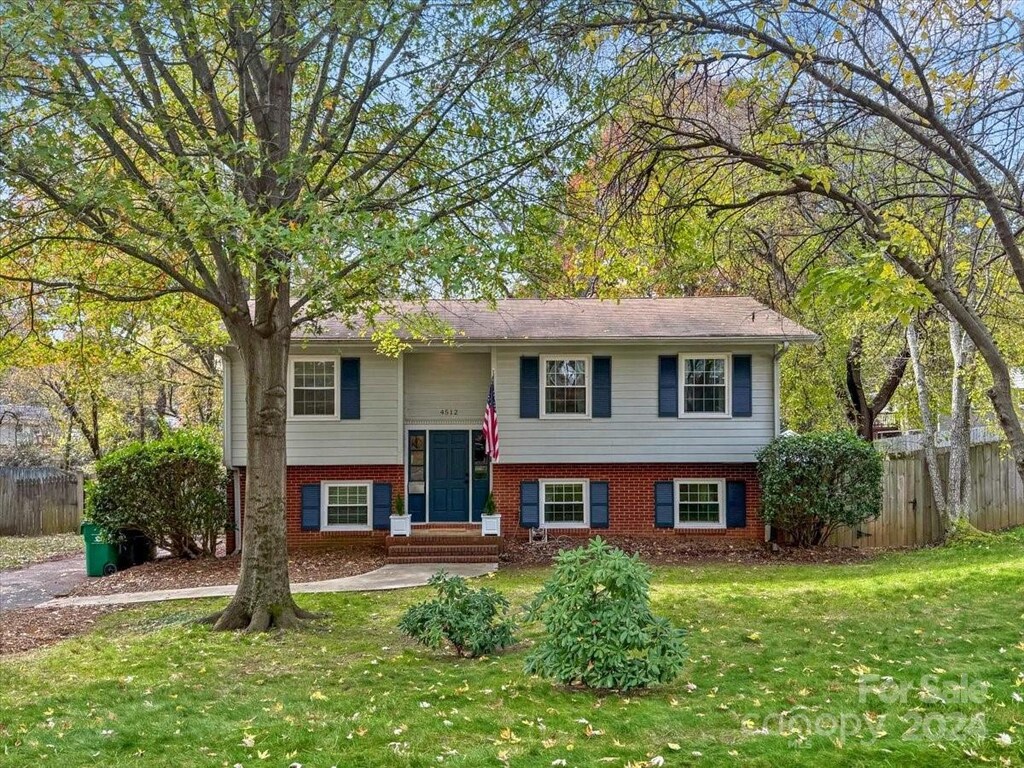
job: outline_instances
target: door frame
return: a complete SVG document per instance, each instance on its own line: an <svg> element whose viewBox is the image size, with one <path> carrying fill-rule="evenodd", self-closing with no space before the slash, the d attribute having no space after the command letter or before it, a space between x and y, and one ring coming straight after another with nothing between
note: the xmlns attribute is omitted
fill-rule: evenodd
<svg viewBox="0 0 1024 768"><path fill-rule="evenodd" d="M473 521L473 444L472 433L480 429L479 425L468 426L457 424L452 425L440 424L425 425L405 424L403 433L404 437L402 449L403 477L403 495L408 501L409 490L409 455L408 444L410 431L421 431L425 433L424 484L425 523L412 523L412 525L432 524L437 525L482 525ZM430 495L429 491L430 475L430 431L467 431L469 449L467 453L468 483L468 519L464 522L441 521L437 522L430 520ZM493 471L489 462L488 477L488 493L493 490Z"/></svg>

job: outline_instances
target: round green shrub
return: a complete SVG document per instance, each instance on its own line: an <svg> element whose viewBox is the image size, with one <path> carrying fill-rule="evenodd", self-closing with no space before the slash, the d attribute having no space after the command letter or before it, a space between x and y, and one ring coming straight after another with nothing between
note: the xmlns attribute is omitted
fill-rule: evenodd
<svg viewBox="0 0 1024 768"><path fill-rule="evenodd" d="M847 430L775 438L757 455L765 521L783 533L788 542L797 546L821 545L837 528L844 526L855 527L878 516L882 509L882 457L872 445Z"/></svg>
<svg viewBox="0 0 1024 768"><path fill-rule="evenodd" d="M155 441L133 443L107 455L97 462L95 480L89 486L87 516L103 530L109 539L116 541L123 530L137 530L174 555L191 557L214 553L218 535L227 520L226 476L217 447L200 431L176 430Z"/></svg>
<svg viewBox="0 0 1024 768"><path fill-rule="evenodd" d="M408 609L399 622L400 632L435 650L448 642L459 656L475 657L491 653L514 643L514 624L507 614L509 607L507 599L491 588L472 589L462 576L450 576L442 571L432 576L429 582L437 591L437 599L417 604Z"/></svg>
<svg viewBox="0 0 1024 768"><path fill-rule="evenodd" d="M528 619L542 622L546 633L526 660L526 671L566 684L579 684L594 688L627 690L671 682L680 674L686 657L683 630L651 612L649 590L652 572L640 559L610 546L598 537L585 546L559 553L552 576L529 606Z"/></svg>

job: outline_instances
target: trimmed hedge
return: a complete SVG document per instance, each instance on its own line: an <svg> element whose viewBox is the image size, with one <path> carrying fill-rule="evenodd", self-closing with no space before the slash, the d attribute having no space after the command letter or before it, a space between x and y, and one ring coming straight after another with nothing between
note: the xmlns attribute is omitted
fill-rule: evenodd
<svg viewBox="0 0 1024 768"><path fill-rule="evenodd" d="M878 516L882 509L881 481L883 469L882 457L871 444L847 430L776 438L757 455L765 521L784 533L786 541L797 546L811 546L823 543L835 529L844 526L855 527Z"/></svg>
<svg viewBox="0 0 1024 768"><path fill-rule="evenodd" d="M115 542L124 530L137 530L176 556L192 557L214 553L218 536L227 518L226 491L226 475L217 446L199 431L176 430L155 441L133 443L102 458L96 465L96 479L89 486L87 516Z"/></svg>

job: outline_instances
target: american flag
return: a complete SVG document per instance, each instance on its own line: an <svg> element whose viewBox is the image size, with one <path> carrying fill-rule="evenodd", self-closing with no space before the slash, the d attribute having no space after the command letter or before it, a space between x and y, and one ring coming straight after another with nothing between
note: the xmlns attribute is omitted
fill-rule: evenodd
<svg viewBox="0 0 1024 768"><path fill-rule="evenodd" d="M499 457L499 441L494 382L492 376L487 399L482 428L485 445L485 453L497 464Z"/></svg>

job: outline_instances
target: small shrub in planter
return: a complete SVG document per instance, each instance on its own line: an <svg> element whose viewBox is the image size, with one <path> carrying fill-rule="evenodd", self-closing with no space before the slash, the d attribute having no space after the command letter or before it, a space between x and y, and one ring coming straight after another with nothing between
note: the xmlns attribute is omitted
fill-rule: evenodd
<svg viewBox="0 0 1024 768"><path fill-rule="evenodd" d="M872 445L847 430L775 438L757 455L765 521L783 533L786 540L796 546L813 546L825 542L832 532L842 526L856 527L878 516L882 509L881 481L883 469L883 459Z"/></svg>
<svg viewBox="0 0 1024 768"><path fill-rule="evenodd" d="M114 544L122 544L122 531L133 531L178 556L192 557L214 553L218 535L227 521L226 478L218 448L201 432L179 429L153 441L131 444L102 458L96 465L96 479L89 486L87 515Z"/></svg>
<svg viewBox="0 0 1024 768"><path fill-rule="evenodd" d="M626 690L671 682L681 672L686 656L683 630L651 612L649 594L651 571L636 555L630 556L595 537L587 546L564 551L557 557L554 573L529 607L528 619L541 621L547 632L527 658L525 671L568 684L580 684L587 687Z"/></svg>
<svg viewBox="0 0 1024 768"><path fill-rule="evenodd" d="M488 654L514 643L514 623L508 616L509 603L504 596L490 588L473 589L463 577L439 572L428 581L437 591L437 599L415 605L408 609L399 622L400 631L433 650L449 643L459 656L474 657Z"/></svg>

